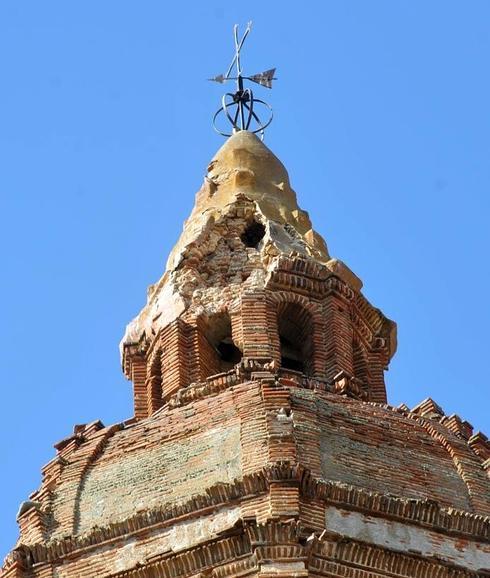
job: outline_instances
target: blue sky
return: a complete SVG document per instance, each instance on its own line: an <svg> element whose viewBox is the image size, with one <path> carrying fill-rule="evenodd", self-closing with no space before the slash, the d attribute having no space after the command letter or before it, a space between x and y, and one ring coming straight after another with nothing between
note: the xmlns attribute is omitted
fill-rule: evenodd
<svg viewBox="0 0 490 578"><path fill-rule="evenodd" d="M0 350L2 373L0 556L8 551L17 537L15 516L19 503L39 486L41 466L54 457L53 443L71 433L73 425L100 418L106 425L131 416L131 389L120 371L118 345L126 324L144 304L146 287L160 277L169 251L178 237L208 163L223 140L210 127L223 88L204 80L226 70L232 55L232 24L255 21L242 58L245 70L252 73L276 66L278 81L271 92L257 90L274 106L275 118L265 141L287 166L301 206L309 211L316 229L326 238L331 254L343 260L363 279L365 296L399 325L399 350L386 377L390 403L414 405L427 396L489 434L488 328L490 324L489 212L490 176L490 2L484 1L365 0L292 2L180 2L111 0L74 2L4 0L0 5L0 238L2 253Z"/></svg>

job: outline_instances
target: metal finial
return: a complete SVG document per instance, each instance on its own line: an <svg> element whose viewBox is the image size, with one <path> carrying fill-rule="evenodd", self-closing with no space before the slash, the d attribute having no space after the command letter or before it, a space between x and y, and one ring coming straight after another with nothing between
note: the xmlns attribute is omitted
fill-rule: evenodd
<svg viewBox="0 0 490 578"><path fill-rule="evenodd" d="M213 116L213 126L218 133L227 137L241 130L245 130L255 133L260 133L263 138L265 128L272 122L273 115L272 108L265 101L255 98L250 88L244 88L244 80L249 80L267 88L272 88L272 81L277 79L274 76L275 68L249 76L243 76L240 57L243 45L251 29L252 22L249 22L241 39L238 38L238 25L234 26L235 55L225 75L221 74L208 80L222 84L230 80L236 80L236 92L223 94L221 107ZM217 121L220 116L226 117L232 127L232 133L228 133L218 127ZM268 116L266 122L261 121L257 114L257 104L266 110ZM234 68L236 68L236 76L230 76Z"/></svg>

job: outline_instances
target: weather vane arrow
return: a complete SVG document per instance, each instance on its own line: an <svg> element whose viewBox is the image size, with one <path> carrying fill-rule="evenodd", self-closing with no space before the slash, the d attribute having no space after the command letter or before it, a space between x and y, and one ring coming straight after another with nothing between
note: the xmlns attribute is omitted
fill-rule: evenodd
<svg viewBox="0 0 490 578"><path fill-rule="evenodd" d="M226 74L220 74L208 80L223 84L231 80L236 80L236 92L223 94L222 105L213 118L213 126L218 133L227 137L241 130L245 130L255 133L260 133L263 138L265 128L269 126L272 121L273 115L272 108L265 101L255 98L251 89L244 87L244 81L248 80L271 90L275 72L275 68L249 76L243 74L241 63L241 51L247 37L250 32L252 23L249 22L241 39L238 38L238 25L234 25L234 33L235 53ZM232 126L232 132L228 133L218 128L217 121L220 116L225 116ZM257 112L258 106L267 111L267 122L262 122ZM236 75L232 76L233 69L237 70Z"/></svg>

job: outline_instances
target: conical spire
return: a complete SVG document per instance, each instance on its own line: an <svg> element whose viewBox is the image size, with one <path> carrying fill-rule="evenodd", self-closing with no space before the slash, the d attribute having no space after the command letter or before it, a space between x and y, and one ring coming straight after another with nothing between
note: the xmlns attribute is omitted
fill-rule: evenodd
<svg viewBox="0 0 490 578"><path fill-rule="evenodd" d="M308 213L299 208L295 193L291 187L287 170L278 158L253 133L246 131L239 131L229 138L219 150L210 163L202 186L196 196L196 202L190 218L185 224L183 234L172 252L166 270L171 270L178 264L182 252L189 243L198 239L211 221L215 221L228 212L231 206L240 199L246 198L255 204L258 218L266 225L272 223L268 231L272 240L276 242L283 252L297 251L313 257L322 262L329 261L328 250L324 240L312 228ZM290 230L291 236L284 235L279 229L285 226Z"/></svg>

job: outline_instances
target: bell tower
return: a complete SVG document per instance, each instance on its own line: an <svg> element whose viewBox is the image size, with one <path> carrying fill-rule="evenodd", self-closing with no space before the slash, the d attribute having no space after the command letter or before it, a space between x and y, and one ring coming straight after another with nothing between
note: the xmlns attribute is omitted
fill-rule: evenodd
<svg viewBox="0 0 490 578"><path fill-rule="evenodd" d="M330 257L324 240L313 229L308 214L299 207L285 168L257 136L247 131L239 131L229 138L210 163L202 187L197 193L195 206L168 261L165 275L148 290L148 303L129 325L121 345L125 374L133 382L136 419L147 418L192 384L222 380L228 383L247 380L258 374L284 378L299 384L311 384L367 401L387 402L383 374L396 348L396 326L366 300L361 293L362 283L342 261Z"/></svg>
<svg viewBox="0 0 490 578"><path fill-rule="evenodd" d="M363 297L361 281L343 262L330 256L326 244L298 204L285 167L254 133L264 132L254 104L260 103L244 85L246 79L270 88L275 70L245 78L240 63L241 41L235 28L235 56L228 72L213 79L225 83L236 65L237 92L225 96L221 110L233 124L232 133L210 163L191 214L159 280L148 289L146 305L127 327L120 346L123 370L133 385L134 417L106 427L100 420L74 426L73 433L55 444L55 457L42 468L42 484L18 509L19 539L0 571L0 578L476 578L490 575L490 446L487 437L457 415L448 416L430 397L413 408L388 405L383 374L396 350L396 325Z"/></svg>

